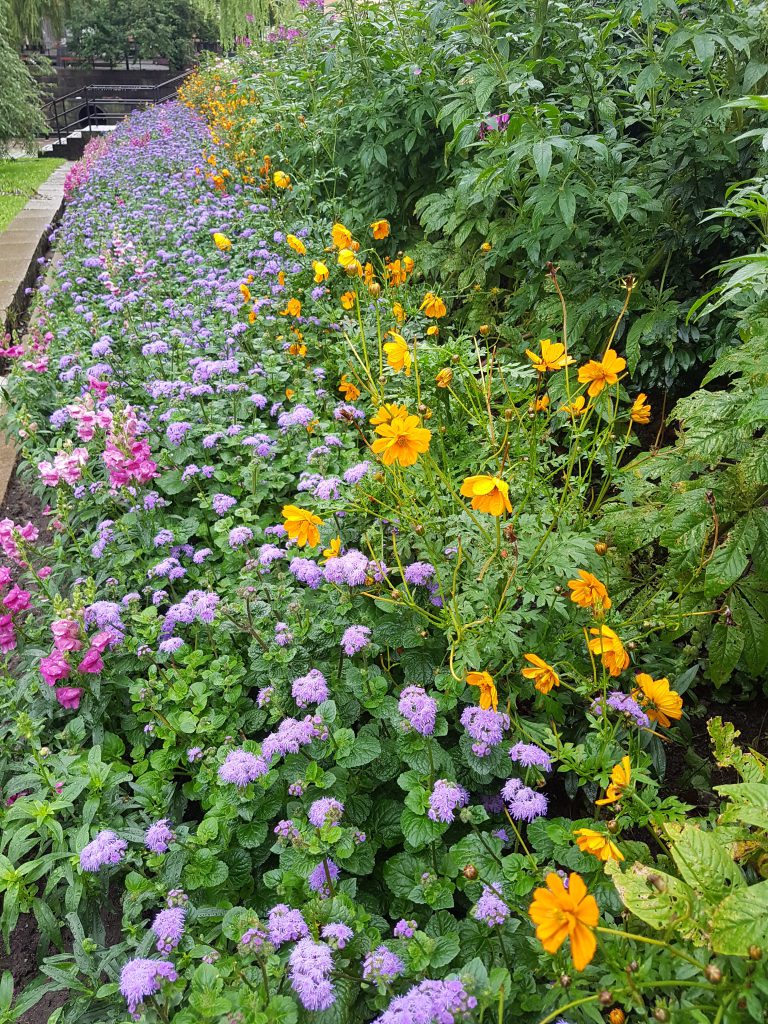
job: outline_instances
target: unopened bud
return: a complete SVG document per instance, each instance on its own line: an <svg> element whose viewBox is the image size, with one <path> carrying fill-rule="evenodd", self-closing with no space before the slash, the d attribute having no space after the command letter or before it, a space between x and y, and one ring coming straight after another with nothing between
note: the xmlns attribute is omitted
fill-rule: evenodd
<svg viewBox="0 0 768 1024"><path fill-rule="evenodd" d="M419 536L423 535L424 531L424 526L420 523L416 523L413 528L414 532Z"/></svg>
<svg viewBox="0 0 768 1024"><path fill-rule="evenodd" d="M392 600L397 601L399 601L401 597L401 593L397 590L396 589L391 592L391 596Z"/></svg>
<svg viewBox="0 0 768 1024"><path fill-rule="evenodd" d="M609 1024L625 1024L626 1018L624 1011L619 1008L615 1008L610 1011L607 1019L608 1019Z"/></svg>
<svg viewBox="0 0 768 1024"><path fill-rule="evenodd" d="M381 285L377 282L371 282L368 287L369 294L374 297L378 297L381 291Z"/></svg>
<svg viewBox="0 0 768 1024"><path fill-rule="evenodd" d="M594 549L597 555L602 556L606 554L608 550L608 546L604 541L600 541L594 544Z"/></svg>
<svg viewBox="0 0 768 1024"><path fill-rule="evenodd" d="M566 974L560 976L559 982L562 988L567 988L570 986L572 978Z"/></svg>
<svg viewBox="0 0 768 1024"><path fill-rule="evenodd" d="M637 961L633 960L627 965L625 969L628 974L636 973L639 968L639 965Z"/></svg>
<svg viewBox="0 0 768 1024"><path fill-rule="evenodd" d="M708 964L704 971L705 976L710 983L715 984L719 984L722 980L723 974L721 969L716 964Z"/></svg>
<svg viewBox="0 0 768 1024"><path fill-rule="evenodd" d="M665 1008L661 1007L657 1007L653 1012L653 1017L655 1021L660 1022L660 1024L666 1024L669 1020L669 1013Z"/></svg>
<svg viewBox="0 0 768 1024"><path fill-rule="evenodd" d="M598 995L598 1001L601 1005L605 1006L610 1005L613 1001L613 997L611 992L606 989L602 989Z"/></svg>
<svg viewBox="0 0 768 1024"><path fill-rule="evenodd" d="M762 958L763 952L762 947L755 945L749 947L748 953L750 960L758 961Z"/></svg>
<svg viewBox="0 0 768 1024"><path fill-rule="evenodd" d="M490 331L490 325L484 324L479 326L478 331L482 336L487 336Z"/></svg>
<svg viewBox="0 0 768 1024"><path fill-rule="evenodd" d="M463 874L465 878L469 880L473 880L477 879L478 875L478 871L475 865L471 864L467 864L463 869Z"/></svg>
<svg viewBox="0 0 768 1024"><path fill-rule="evenodd" d="M511 421L514 416L514 411L510 408L504 409L504 417L506 421Z"/></svg>
<svg viewBox="0 0 768 1024"><path fill-rule="evenodd" d="M615 834L618 830L619 827L617 819L613 818L607 822L607 828L610 833Z"/></svg>
<svg viewBox="0 0 768 1024"><path fill-rule="evenodd" d="M460 361L460 357L458 354L454 354L451 358L451 362L455 365L457 365Z"/></svg>

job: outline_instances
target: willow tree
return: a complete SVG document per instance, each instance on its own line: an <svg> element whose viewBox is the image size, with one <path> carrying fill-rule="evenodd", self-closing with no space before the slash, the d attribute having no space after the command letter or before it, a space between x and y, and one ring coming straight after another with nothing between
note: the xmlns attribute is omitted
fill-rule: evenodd
<svg viewBox="0 0 768 1024"><path fill-rule="evenodd" d="M31 142L36 135L44 134L47 130L41 108L39 88L15 47L11 43L9 5L8 0L0 0L0 152L4 151L12 140Z"/></svg>

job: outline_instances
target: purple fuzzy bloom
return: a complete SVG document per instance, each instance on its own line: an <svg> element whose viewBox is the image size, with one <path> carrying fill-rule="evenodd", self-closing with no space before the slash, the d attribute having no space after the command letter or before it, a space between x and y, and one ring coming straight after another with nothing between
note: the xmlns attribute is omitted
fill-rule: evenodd
<svg viewBox="0 0 768 1024"><path fill-rule="evenodd" d="M490 709L483 709L478 706L467 706L461 716L461 723L475 742L472 746L473 753L478 757L485 757L490 753L492 748L502 742L504 731L509 728L510 722L508 715Z"/></svg>
<svg viewBox="0 0 768 1024"><path fill-rule="evenodd" d="M405 581L411 585L416 585L427 586L435 574L435 567L429 563L423 562L416 562L409 565L405 568L404 575Z"/></svg>
<svg viewBox="0 0 768 1024"><path fill-rule="evenodd" d="M223 782L232 783L239 787L244 787L258 778L267 774L268 770L267 762L264 757L255 755L242 749L236 749L229 752L225 760L218 770L218 776Z"/></svg>
<svg viewBox="0 0 768 1024"><path fill-rule="evenodd" d="M331 948L344 949L347 944L354 934L353 929L342 922L325 924L321 929L321 937L327 941Z"/></svg>
<svg viewBox="0 0 768 1024"><path fill-rule="evenodd" d="M267 932L262 928L257 926L246 931L240 938L240 945L252 950L257 950L261 948L268 938Z"/></svg>
<svg viewBox="0 0 768 1024"><path fill-rule="evenodd" d="M423 688L419 686L412 685L405 688L401 693L398 705L399 710L414 730L423 735L430 735L434 732L437 709L437 703L432 697L428 696Z"/></svg>
<svg viewBox="0 0 768 1024"><path fill-rule="evenodd" d="M648 728L650 724L649 716L644 712L633 698L619 691L610 691L607 698L607 706L628 718L632 719L639 728ZM590 709L593 714L602 716L603 711L601 698L594 701Z"/></svg>
<svg viewBox="0 0 768 1024"><path fill-rule="evenodd" d="M156 949L162 953L168 953L177 947L184 933L186 910L182 907L174 907L160 911L153 920L151 928L157 939Z"/></svg>
<svg viewBox="0 0 768 1024"><path fill-rule="evenodd" d="M386 985L404 972L405 966L398 956L390 951L386 946L381 945L367 955L363 963L363 978L378 985Z"/></svg>
<svg viewBox="0 0 768 1024"><path fill-rule="evenodd" d="M303 708L312 703L318 704L328 699L329 695L329 689L325 677L316 669L311 669L307 674L294 680L292 684L292 696L298 706Z"/></svg>
<svg viewBox="0 0 768 1024"><path fill-rule="evenodd" d="M366 648L369 644L369 639L371 635L371 630L367 627L360 625L352 625L346 629L342 637L341 646L347 656L353 656Z"/></svg>
<svg viewBox="0 0 768 1024"><path fill-rule="evenodd" d="M336 825L340 820L344 811L344 805L336 799L329 797L323 797L313 802L309 808L308 819L311 824L318 828L328 825Z"/></svg>
<svg viewBox="0 0 768 1024"><path fill-rule="evenodd" d="M371 467L371 463L367 460L349 467L344 473L343 478L345 483L352 485L359 483L367 474Z"/></svg>
<svg viewBox="0 0 768 1024"><path fill-rule="evenodd" d="M279 838L289 842L298 838L300 834L294 823L291 819L282 819L273 830L274 834Z"/></svg>
<svg viewBox="0 0 768 1024"><path fill-rule="evenodd" d="M412 937L419 926L415 920L401 919L394 925L393 933L396 938L408 939Z"/></svg>
<svg viewBox="0 0 768 1024"><path fill-rule="evenodd" d="M212 499L212 506L217 515L222 516L231 508L237 504L237 500L233 497L220 493L216 493Z"/></svg>
<svg viewBox="0 0 768 1024"><path fill-rule="evenodd" d="M198 747L188 748L186 755L189 763L193 763L201 759L203 755L203 749Z"/></svg>
<svg viewBox="0 0 768 1024"><path fill-rule="evenodd" d="M509 750L509 756L512 761L522 765L524 767L536 767L546 772L551 771L552 765L551 758L543 749L536 745L519 742Z"/></svg>
<svg viewBox="0 0 768 1024"><path fill-rule="evenodd" d="M317 589L320 585L323 579L323 571L315 562L310 559L295 557L292 560L288 568L297 581L305 584L311 589Z"/></svg>
<svg viewBox="0 0 768 1024"><path fill-rule="evenodd" d="M280 413L277 420L278 425L282 433L286 433L291 427L298 426L307 426L313 422L316 418L314 412L305 405L299 404L289 411Z"/></svg>
<svg viewBox="0 0 768 1024"><path fill-rule="evenodd" d="M256 700L259 708L262 708L269 705L274 694L274 687L272 685L258 689Z"/></svg>
<svg viewBox="0 0 768 1024"><path fill-rule="evenodd" d="M285 904L277 904L268 913L268 924L269 940L276 948L289 941L294 941L309 935L309 929L300 911L289 907Z"/></svg>
<svg viewBox="0 0 768 1024"><path fill-rule="evenodd" d="M471 1013L477 1005L477 999L467 993L462 982L457 980L433 980L427 979L407 991L404 995L396 997L379 1017L375 1019L374 1024L453 1024L457 1022L469 1020Z"/></svg>
<svg viewBox="0 0 768 1024"><path fill-rule="evenodd" d="M174 540L174 536L172 531L167 529L161 529L156 535L153 540L154 546L157 547L172 544Z"/></svg>
<svg viewBox="0 0 768 1024"><path fill-rule="evenodd" d="M324 567L324 576L327 581L336 584L346 584L350 586L364 586L369 575L369 560L363 553L357 550L350 550L342 555L335 557L329 558Z"/></svg>
<svg viewBox="0 0 768 1024"><path fill-rule="evenodd" d="M310 889L316 892L323 898L329 898L332 894L332 885L339 877L339 868L329 857L317 865L310 874L307 879Z"/></svg>
<svg viewBox="0 0 768 1024"><path fill-rule="evenodd" d="M482 894L472 912L474 918L487 924L489 928L503 924L511 912L494 888L484 885Z"/></svg>
<svg viewBox="0 0 768 1024"><path fill-rule="evenodd" d="M97 872L103 865L119 863L123 858L128 842L119 838L117 834L110 830L103 830L81 851L79 859L81 868L85 871L92 872Z"/></svg>
<svg viewBox="0 0 768 1024"><path fill-rule="evenodd" d="M147 998L160 990L162 980L175 981L178 976L172 963L164 960L154 960L137 958L129 961L122 968L120 976L120 990L127 1003L129 1013L138 1021L137 1007Z"/></svg>
<svg viewBox="0 0 768 1024"><path fill-rule="evenodd" d="M541 793L535 791L524 785L520 779L512 778L503 787L501 793L506 803L511 817L518 821L532 821L537 818L546 815L548 804L547 798Z"/></svg>
<svg viewBox="0 0 768 1024"><path fill-rule="evenodd" d="M303 783L299 781L296 781L289 784L288 791L289 795L293 796L298 797L302 796L304 792L304 787Z"/></svg>
<svg viewBox="0 0 768 1024"><path fill-rule="evenodd" d="M310 938L303 938L294 948L289 957L288 973L292 987L304 1008L313 1011L327 1010L335 1003L334 985L329 977L333 969L333 960L331 951L328 945L316 942Z"/></svg>
<svg viewBox="0 0 768 1024"><path fill-rule="evenodd" d="M233 527L229 532L228 539L229 546L234 549L242 546L250 542L253 538L253 532L246 526Z"/></svg>
<svg viewBox="0 0 768 1024"><path fill-rule="evenodd" d="M169 848L170 843L174 840L175 836L169 825L169 819L161 819L148 827L146 831L144 840L146 848L155 853L165 853Z"/></svg>
<svg viewBox="0 0 768 1024"><path fill-rule="evenodd" d="M429 799L429 809L427 813L430 819L437 822L449 823L454 820L455 811L469 803L469 794L464 788L457 784L444 779L437 779Z"/></svg>
<svg viewBox="0 0 768 1024"><path fill-rule="evenodd" d="M182 646L183 648L185 642L183 638L174 636L162 641L158 644L158 649L161 653L172 654L178 651Z"/></svg>
<svg viewBox="0 0 768 1024"><path fill-rule="evenodd" d="M262 742L262 754L268 761L276 754L282 756L298 753L301 747L309 744L316 738L323 739L327 738L327 730L319 717L307 715L302 721L291 718L284 719L276 731L268 735Z"/></svg>

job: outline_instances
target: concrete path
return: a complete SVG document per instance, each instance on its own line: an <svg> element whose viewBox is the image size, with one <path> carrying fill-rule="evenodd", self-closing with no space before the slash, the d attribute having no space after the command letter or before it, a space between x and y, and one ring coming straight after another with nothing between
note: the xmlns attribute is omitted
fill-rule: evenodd
<svg viewBox="0 0 768 1024"><path fill-rule="evenodd" d="M55 170L47 180L38 187L36 194L0 235L0 332L8 332L25 312L30 298L24 292L32 286L39 273L38 258L46 252L51 228L59 218L64 202L64 180L71 164L65 164ZM14 467L16 454L12 439L0 434L0 504L3 499ZM0 377L0 387L4 387L5 380Z"/></svg>

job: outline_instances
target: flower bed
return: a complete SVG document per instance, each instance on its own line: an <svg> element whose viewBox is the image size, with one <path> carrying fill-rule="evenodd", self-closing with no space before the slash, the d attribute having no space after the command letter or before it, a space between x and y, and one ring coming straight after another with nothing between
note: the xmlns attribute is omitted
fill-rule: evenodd
<svg viewBox="0 0 768 1024"><path fill-rule="evenodd" d="M751 879L725 855L712 870L712 840L694 848L685 805L655 783L684 701L671 683L684 607L652 620L627 596L630 567L603 539L598 514L650 413L644 396L628 391L624 360L607 338L601 357L577 368L562 341L537 340L526 353L451 331L445 305L406 254L391 250L386 220L359 226L292 220L292 177L265 158L257 181L238 183L200 117L177 103L134 115L80 165L56 243L61 262L41 291L36 332L10 349L15 423L24 443L24 470L48 508L49 538L32 524L0 522L4 554L2 639L13 681L4 694L3 930L7 938L21 911L32 910L46 939L61 949L42 970L72 995L60 1018L153 1021L337 1019L387 1022L478 1019L487 1011L514 1021L623 1020L625 1011L692 1013L758 997L756 931L729 932L729 904L720 923L694 924L724 871L745 904ZM120 895L124 940L105 949L99 911L109 893ZM686 903L691 923L678 947L645 934L674 925ZM628 934L616 928L624 904L642 919ZM647 845L658 840L666 849L658 864ZM743 831L760 822L735 813ZM743 754L743 777L759 769Z"/></svg>

